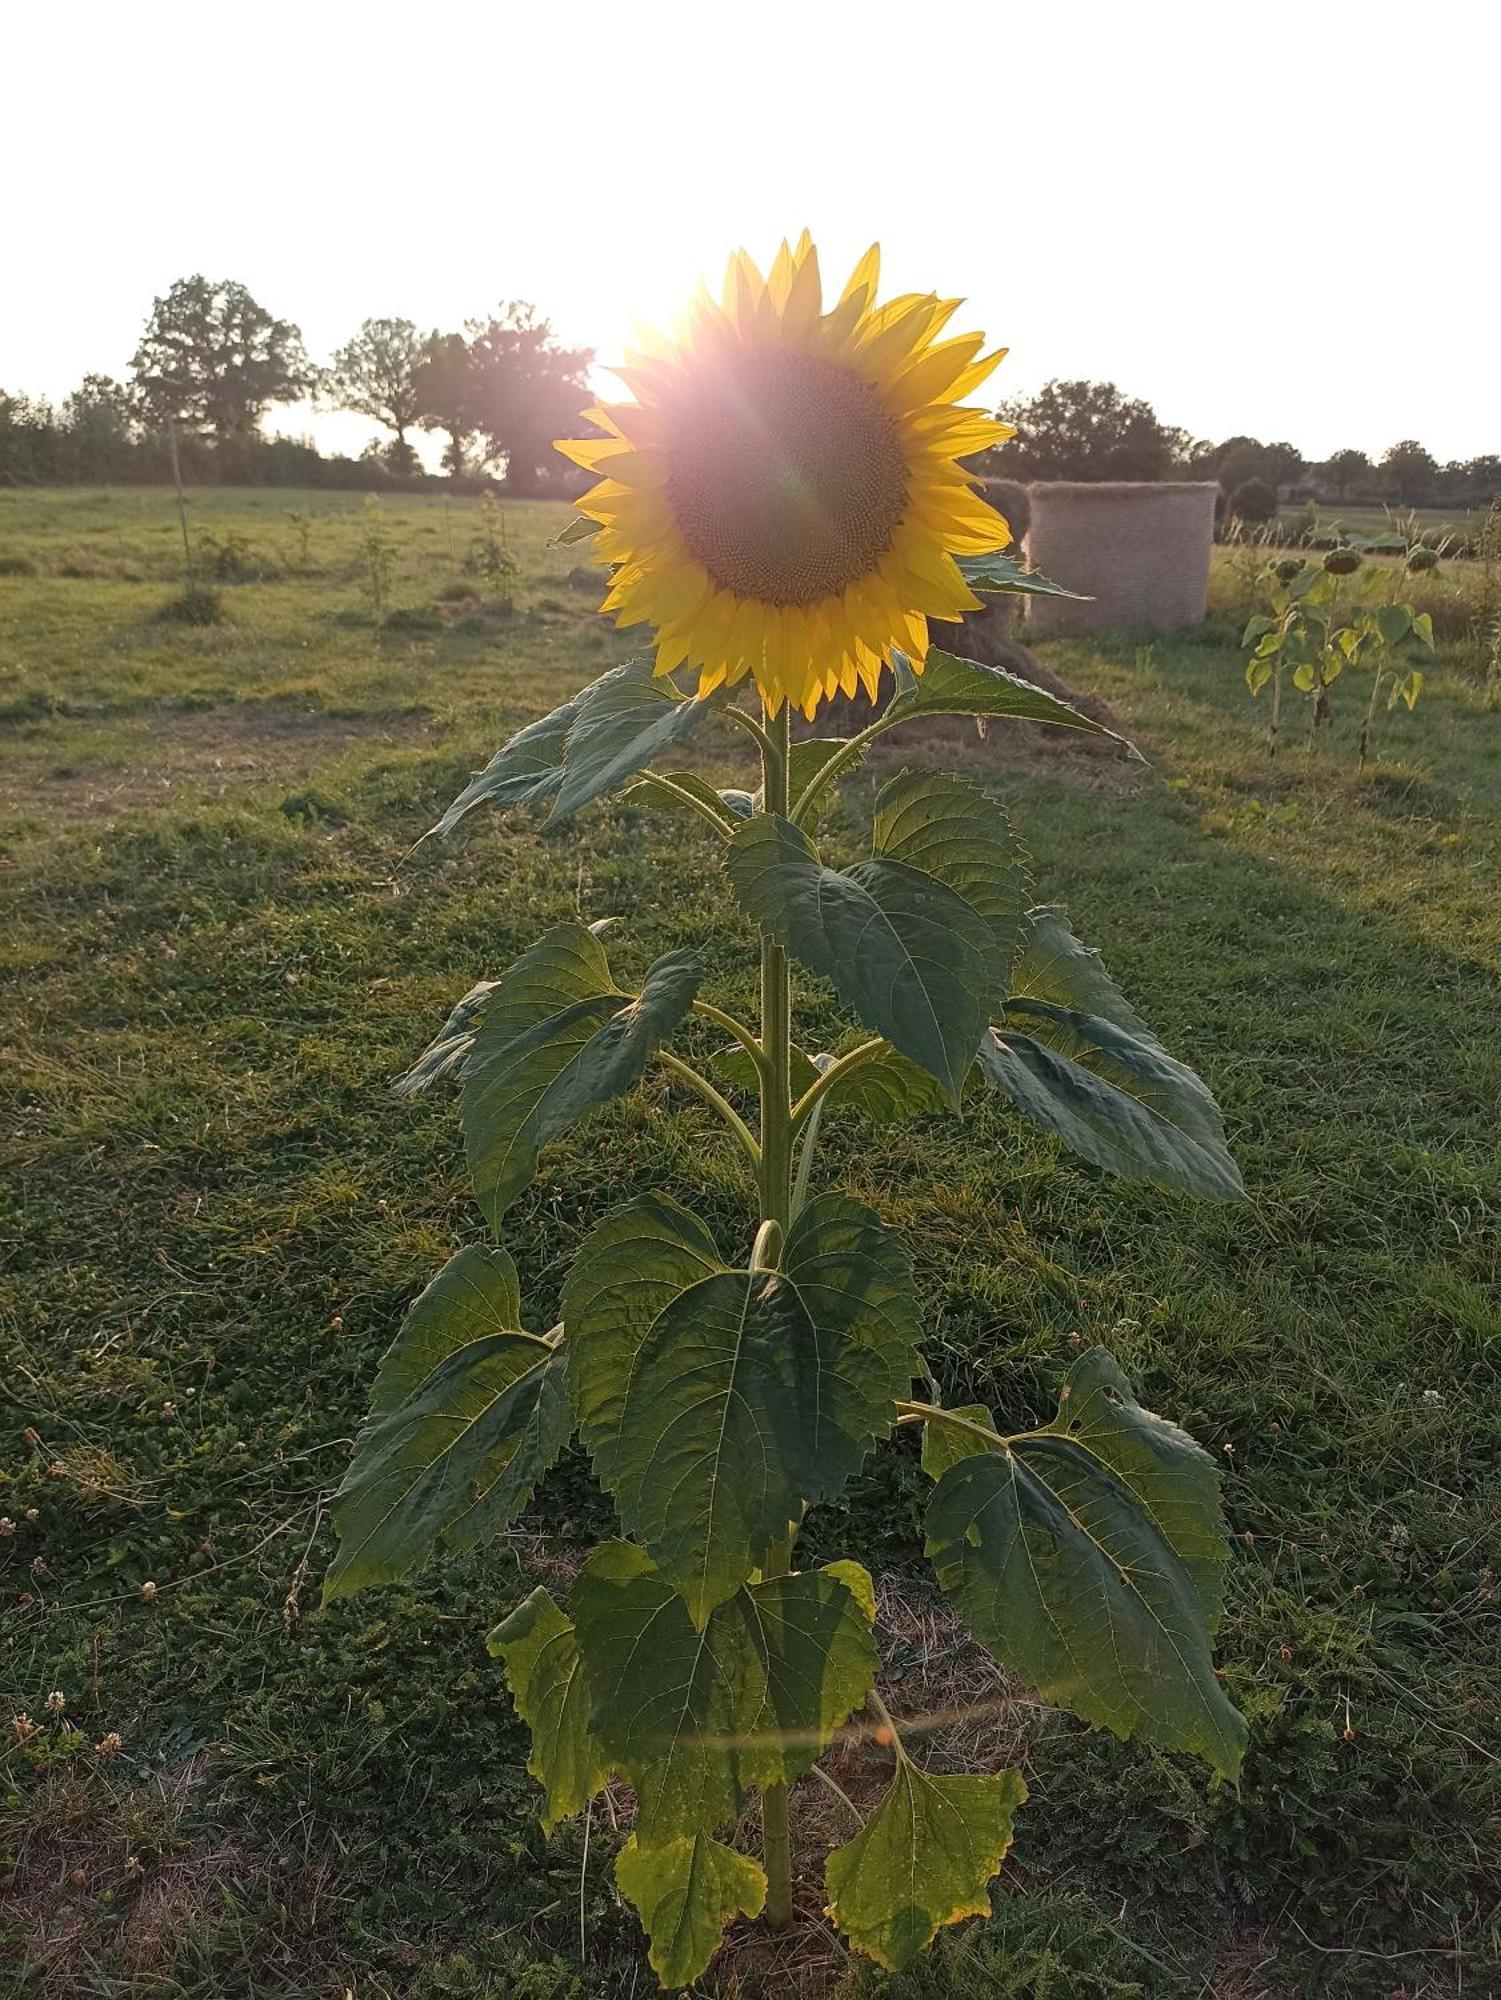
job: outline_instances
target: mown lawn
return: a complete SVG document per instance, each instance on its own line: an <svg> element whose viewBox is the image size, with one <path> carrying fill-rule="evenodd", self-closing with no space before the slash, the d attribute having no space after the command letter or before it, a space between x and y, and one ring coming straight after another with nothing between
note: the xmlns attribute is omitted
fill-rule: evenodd
<svg viewBox="0 0 1501 2000"><path fill-rule="evenodd" d="M153 616L180 582L176 514L160 493L0 493L0 863L5 901L0 1508L0 1701L42 1727L4 1745L2 1937L18 1992L65 1996L490 1996L609 2000L652 1990L633 1921L612 1895L608 1824L543 1840L524 1745L483 1638L527 1582L609 1518L580 1460L559 1468L521 1535L395 1588L316 1608L332 1545L327 1513L380 1356L414 1290L482 1222L464 1193L454 1106L387 1092L458 994L564 915L624 915L611 951L624 977L705 930L716 863L693 825L617 805L558 835L478 813L446 848L402 856L497 740L622 655L546 506L504 510L523 582L509 618L463 593L475 503L388 500L397 614L378 635L360 584L358 495L196 494L197 529L245 536L257 580L223 586L227 623L189 628ZM970 1924L906 1981L880 1981L815 1938L797 1972L732 1952L705 1991L812 1992L815 1964L842 1996L1478 1996L1501 1991L1497 1906L1501 1501L1501 719L1477 684L1441 665L1415 714L1382 719L1380 764L1354 772L1355 693L1340 690L1332 742L1270 763L1227 627L1181 640L1050 643L1045 659L1073 687L1106 697L1144 745L1151 769L970 744L1029 840L1041 895L1064 903L1146 1017L1218 1092L1252 1197L1242 1210L1104 1180L989 1104L894 1131L831 1118L823 1164L909 1234L945 1396L1040 1420L1080 1343L1111 1348L1148 1404L1184 1422L1223 1462L1236 1550L1220 1660L1253 1731L1241 1790L1015 1699L1030 1793L990 1925ZM539 1325L549 1325L572 1250L603 1207L646 1181L687 1199L728 1235L745 1227L745 1185L705 1115L659 1079L552 1151L506 1225ZM920 1479L906 1443L871 1460L855 1498L862 1548L920 1598ZM718 997L747 998L747 934L732 921L707 944Z"/></svg>

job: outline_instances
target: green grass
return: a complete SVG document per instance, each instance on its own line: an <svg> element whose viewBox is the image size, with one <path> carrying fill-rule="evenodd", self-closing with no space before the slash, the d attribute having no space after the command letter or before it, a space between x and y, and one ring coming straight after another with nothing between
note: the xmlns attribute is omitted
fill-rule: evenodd
<svg viewBox="0 0 1501 2000"><path fill-rule="evenodd" d="M0 494L0 553L32 567L0 577L4 1031L0 1511L0 1699L45 1727L1 1751L16 1991L73 1996L521 1995L521 2000L610 2000L651 1990L633 1924L612 1898L607 1827L542 1840L524 1745L483 1640L540 1555L601 1531L607 1510L577 1459L554 1474L522 1537L320 1613L328 1509L380 1355L414 1289L481 1222L464 1194L453 1104L394 1101L386 1089L460 992L564 914L618 915L621 972L701 933L719 894L706 840L689 824L616 806L559 835L480 814L443 851L401 857L500 737L620 656L544 506L505 510L524 585L510 618L447 599L475 526L473 503L391 501L399 617L378 635L359 584L357 496L197 493L194 523L250 538L264 580L222 587L227 623L193 628L153 616L181 582L175 512L161 493ZM1217 627L1184 640L1052 642L1045 657L1073 685L1108 697L1152 758L1140 783L1077 757L996 758L997 784L1035 852L1040 892L1065 903L1145 1015L1219 1094L1253 1197L1243 1211L1202 1207L1078 1167L992 1106L896 1131L831 1120L824 1165L905 1230L917 1256L932 1363L950 1397L983 1397L1018 1424L1045 1413L1078 1342L1107 1344L1148 1403L1186 1423L1223 1462L1236 1551L1220 1660L1253 1729L1242 1789L1052 1716L1028 1723L1028 1803L992 1924L970 1926L904 1982L836 1969L842 1993L926 1996L1484 1995L1501 1983L1496 1917L1501 1271L1501 720L1476 683L1441 665L1415 714L1382 718L1378 767L1353 771L1354 696L1341 687L1331 743L1269 764L1233 643ZM590 1220L644 1180L743 1232L745 1185L702 1113L657 1081L552 1151L506 1228L542 1325ZM861 1547L894 1572L920 1572L920 1480L906 1446L873 1459L856 1494ZM716 997L748 999L747 935L731 922L708 943ZM731 1956L719 1990L756 1992L751 1958ZM315 514L304 566L289 512ZM43 1718L53 1688L81 1735Z"/></svg>

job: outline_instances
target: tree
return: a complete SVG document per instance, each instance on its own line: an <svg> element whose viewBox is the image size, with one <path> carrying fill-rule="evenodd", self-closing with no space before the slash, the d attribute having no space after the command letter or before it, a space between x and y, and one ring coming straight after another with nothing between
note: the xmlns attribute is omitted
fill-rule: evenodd
<svg viewBox="0 0 1501 2000"><path fill-rule="evenodd" d="M986 471L1022 479L1117 480L1154 480L1166 476L1189 447L1185 434L1163 424L1146 401L1124 397L1115 384L1054 380L1032 398L1004 405L998 415L1016 427L1017 437L987 456Z"/></svg>
<svg viewBox="0 0 1501 2000"><path fill-rule="evenodd" d="M468 469L469 449L478 426L472 410L474 395L469 345L461 334L433 332L428 337L414 372L414 385L419 405L418 421L425 430L446 432L449 441L442 455L442 465L452 476L462 476Z"/></svg>
<svg viewBox="0 0 1501 2000"><path fill-rule="evenodd" d="M1260 525L1276 517L1278 506L1277 492L1265 479L1253 478L1238 486L1229 498L1229 512L1246 525Z"/></svg>
<svg viewBox="0 0 1501 2000"><path fill-rule="evenodd" d="M521 494L537 490L542 472L557 466L552 440L569 435L590 399L585 377L593 357L592 350L563 348L554 343L550 324L525 302L511 302L490 320L470 322L466 387L460 399L476 431L486 439L489 457L506 459L506 485Z"/></svg>
<svg viewBox="0 0 1501 2000"><path fill-rule="evenodd" d="M89 374L63 404L60 414L62 458L71 476L104 480L126 477L135 467L138 429L136 400L127 388L107 375Z"/></svg>
<svg viewBox="0 0 1501 2000"><path fill-rule="evenodd" d="M1465 468L1469 492L1473 504L1483 506L1501 499L1501 455L1485 454L1469 460Z"/></svg>
<svg viewBox="0 0 1501 2000"><path fill-rule="evenodd" d="M395 434L394 445L385 455L393 470L411 470L417 459L407 440L407 431L419 422L424 411L418 375L427 349L414 324L406 319L367 318L356 335L336 353L326 379L325 394L334 407L350 410L373 419Z"/></svg>
<svg viewBox="0 0 1501 2000"><path fill-rule="evenodd" d="M1341 501L1364 489L1371 477L1373 468L1367 453L1354 448L1344 448L1332 454L1320 470L1333 488L1335 497Z"/></svg>
<svg viewBox="0 0 1501 2000"><path fill-rule="evenodd" d="M199 275L176 281L165 296L157 298L132 365L137 393L149 418L159 423L173 421L189 434L210 440L221 449L254 438L265 410L270 404L299 400L315 382L297 326L275 318L237 281L214 282Z"/></svg>
<svg viewBox="0 0 1501 2000"><path fill-rule="evenodd" d="M1438 472L1437 464L1431 453L1416 440L1406 439L1390 447L1380 461L1380 471L1386 496L1406 505L1415 505L1427 497L1431 490Z"/></svg>

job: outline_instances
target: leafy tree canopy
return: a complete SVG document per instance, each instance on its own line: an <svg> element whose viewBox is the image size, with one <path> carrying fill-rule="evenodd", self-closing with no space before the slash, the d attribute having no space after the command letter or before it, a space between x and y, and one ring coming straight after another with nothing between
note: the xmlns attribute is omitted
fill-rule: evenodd
<svg viewBox="0 0 1501 2000"><path fill-rule="evenodd" d="M420 373L429 347L410 320L395 318L373 318L365 320L356 335L336 352L326 378L325 393L333 406L367 416L393 432L398 444L405 444L406 432L421 420L424 411Z"/></svg>
<svg viewBox="0 0 1501 2000"><path fill-rule="evenodd" d="M1031 480L1152 480L1168 477L1188 449L1187 434L1162 422L1147 401L1125 397L1113 382L1050 381L1033 397L1002 406L998 416L1016 427L1017 437L991 454L986 468L1002 475Z"/></svg>
<svg viewBox="0 0 1501 2000"><path fill-rule="evenodd" d="M189 434L211 439L220 447L252 438L268 405L298 400L316 380L304 351L299 328L268 313L242 284L196 276L176 281L165 296L156 299L132 365L137 393L148 417L158 422L174 421Z"/></svg>

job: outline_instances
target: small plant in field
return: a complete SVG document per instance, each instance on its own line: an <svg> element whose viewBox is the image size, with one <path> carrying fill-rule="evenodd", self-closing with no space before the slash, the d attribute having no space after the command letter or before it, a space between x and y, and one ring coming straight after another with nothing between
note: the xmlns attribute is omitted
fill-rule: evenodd
<svg viewBox="0 0 1501 2000"><path fill-rule="evenodd" d="M286 516L287 522L293 533L295 550L294 565L300 573L305 574L311 569L314 517L308 513L293 511Z"/></svg>
<svg viewBox="0 0 1501 2000"><path fill-rule="evenodd" d="M513 608L518 566L508 544L503 513L492 494L487 491L480 496L478 522L464 565L466 572L481 578L493 608L506 612Z"/></svg>
<svg viewBox="0 0 1501 2000"><path fill-rule="evenodd" d="M377 632L383 629L387 621L394 571L394 552L383 507L377 495L370 495L365 499L362 515L362 531L359 547L360 572L364 591L371 605Z"/></svg>
<svg viewBox="0 0 1501 2000"><path fill-rule="evenodd" d="M217 582L243 582L252 580L260 574L251 542L245 535L231 529L221 538L210 532L203 533L199 539L200 555L203 568Z"/></svg>
<svg viewBox="0 0 1501 2000"><path fill-rule="evenodd" d="M217 590L207 585L193 584L162 604L154 615L158 622L186 624L196 626L211 626L225 622L226 615L222 598Z"/></svg>
<svg viewBox="0 0 1501 2000"><path fill-rule="evenodd" d="M841 1560L799 1560L806 1510L834 1508L872 1449L915 1427L930 1488L926 1545L939 1585L980 1642L1025 1683L1092 1722L1237 1774L1247 1734L1212 1665L1226 1548L1215 1463L1177 1426L1143 1408L1108 1352L1083 1352L1058 1387L1055 1414L1012 1433L984 1406L943 1407L922 1353L922 1312L907 1248L870 1205L818 1181L820 1132L847 1109L888 1121L948 1110L985 1089L1102 1168L1214 1199L1244 1194L1211 1093L1162 1046L1057 909L1033 904L1031 865L1000 807L976 783L937 771L903 771L880 787L863 853L845 866L823 844L835 790L879 737L913 719L959 714L1111 733L1042 689L928 644L926 619L956 616L988 594L1056 591L1005 554L1006 526L974 492L960 462L1009 433L958 400L990 372L977 339L937 342L949 309L920 297L877 316L874 251L827 312L807 237L764 277L743 254L733 261L723 305L702 304L679 342L633 372L642 400L598 412L606 434L565 448L599 478L566 534L612 571L606 607L656 641L507 742L439 820L445 835L479 805L543 810L553 826L612 793L695 815L722 858L724 901L759 933L759 1012L746 1020L710 996L697 949L669 950L627 991L609 964L605 921L557 924L506 970L469 990L399 1089L457 1079L472 1190L495 1240L459 1248L414 1303L386 1356L335 1510L340 1542L325 1598L404 1577L435 1553L470 1549L504 1531L575 1435L616 1507L620 1533L591 1552L563 1602L541 1587L510 1609L489 1638L530 1734L546 1827L583 1812L612 1777L634 1789L634 1824L614 1863L665 1987L695 1980L737 1915L784 1927L793 1915L795 1786L842 1738L869 1742L890 1760L886 1794L826 1859L822 1901L844 1936L886 1967L905 1967L944 1926L986 1910L1027 1789L1018 1770L933 1771L884 1705L874 1586L847 1513ZM552 1325L523 1300L506 1221L546 1145L651 1075L707 1106L743 1171L742 1223L722 1233L662 1190L630 1192L583 1238ZM858 735L790 740L791 707L809 716L891 674L890 701ZM723 792L678 765L684 745L711 728L749 740L759 768ZM809 1048L798 1035L793 971L831 984L855 1027L830 1050ZM724 1043L707 1064L673 1046L691 1023ZM759 1796L759 1856L733 1834L750 1793Z"/></svg>

